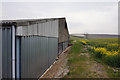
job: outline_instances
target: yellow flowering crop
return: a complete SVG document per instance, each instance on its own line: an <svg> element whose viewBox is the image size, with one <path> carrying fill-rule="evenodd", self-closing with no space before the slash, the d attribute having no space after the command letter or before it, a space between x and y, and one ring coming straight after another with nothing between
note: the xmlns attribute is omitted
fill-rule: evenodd
<svg viewBox="0 0 120 80"><path fill-rule="evenodd" d="M106 54L108 56L113 56L118 55L118 52L116 51L111 51L113 52L107 51Z"/></svg>
<svg viewBox="0 0 120 80"><path fill-rule="evenodd" d="M116 43L112 44L107 45L109 46L118 46L118 44Z"/></svg>
<svg viewBox="0 0 120 80"><path fill-rule="evenodd" d="M118 55L118 52L116 51L114 51L113 55Z"/></svg>
<svg viewBox="0 0 120 80"><path fill-rule="evenodd" d="M86 45L87 44L86 41L81 41L83 45L84 43Z"/></svg>
<svg viewBox="0 0 120 80"><path fill-rule="evenodd" d="M105 63L107 63L109 65L116 67L120 67L120 61L119 63L120 59L120 48L118 44L120 43L120 41L117 40L119 39L90 39L89 41L89 45L92 46L88 49L93 53L93 57L94 56L105 61Z"/></svg>
<svg viewBox="0 0 120 80"><path fill-rule="evenodd" d="M113 51L111 50L117 51L118 49L118 44L116 43L112 44L108 44L107 46L107 49Z"/></svg>
<svg viewBox="0 0 120 80"><path fill-rule="evenodd" d="M95 49L95 47L90 47L91 49Z"/></svg>
<svg viewBox="0 0 120 80"><path fill-rule="evenodd" d="M86 39L85 41L88 42L90 41Z"/></svg>
<svg viewBox="0 0 120 80"><path fill-rule="evenodd" d="M94 48L94 50L97 54L98 53L104 54L108 51L104 48Z"/></svg>

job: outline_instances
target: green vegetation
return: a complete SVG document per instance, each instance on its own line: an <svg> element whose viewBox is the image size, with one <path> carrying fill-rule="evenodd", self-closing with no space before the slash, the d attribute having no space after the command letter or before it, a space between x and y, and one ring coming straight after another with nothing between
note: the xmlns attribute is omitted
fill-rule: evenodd
<svg viewBox="0 0 120 80"><path fill-rule="evenodd" d="M116 71L115 73L114 69L117 70L119 69L116 69L118 67L119 68L120 63L119 62L120 56L118 56L119 51L118 50L118 45L115 44L119 43L118 40L119 39L92 39L88 40L75 37L71 37L71 43L73 44L70 54L68 56L69 60L68 58L68 64L70 72L64 77L69 78L113 78L120 77L119 72L120 71ZM94 65L96 68L96 64L98 69L99 69L100 67L101 71L97 70L94 69ZM111 47L112 45L112 49Z"/></svg>
<svg viewBox="0 0 120 80"><path fill-rule="evenodd" d="M93 57L94 56L95 56L100 59L101 59L107 64L113 67L120 67L120 49L119 51L118 47L119 49L118 42L119 44L118 39L94 39L94 42L93 40L89 40L89 45L92 47L89 47L89 51L92 53L94 53Z"/></svg>
<svg viewBox="0 0 120 80"><path fill-rule="evenodd" d="M70 66L70 72L68 74L70 79L71 78L75 78L73 77L78 78L78 77L85 78L87 74L86 72L86 75L81 72L84 72L86 68L85 69L86 63L86 62L88 59L85 55L79 56L81 52L83 52L82 48L85 47L81 44L80 43L79 41L78 41L74 43L74 47L73 45L72 48L70 55L69 53L68 65ZM68 77L67 75L66 77ZM81 64L83 65L80 65Z"/></svg>

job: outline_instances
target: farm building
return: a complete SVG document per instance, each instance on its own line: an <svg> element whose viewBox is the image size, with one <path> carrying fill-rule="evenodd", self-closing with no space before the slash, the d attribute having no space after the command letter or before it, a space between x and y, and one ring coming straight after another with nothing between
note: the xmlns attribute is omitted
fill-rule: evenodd
<svg viewBox="0 0 120 80"><path fill-rule="evenodd" d="M51 65L55 61L57 56L61 53L68 47L69 39L69 34L67 26L67 23L65 18L52 18L48 19L39 19L21 20L3 20L0 24L1 24L0 27L0 79L5 78L39 78Z"/></svg>

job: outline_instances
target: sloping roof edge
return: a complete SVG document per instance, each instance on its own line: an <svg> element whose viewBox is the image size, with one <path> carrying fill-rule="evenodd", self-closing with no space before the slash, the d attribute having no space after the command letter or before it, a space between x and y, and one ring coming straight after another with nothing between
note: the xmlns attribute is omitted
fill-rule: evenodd
<svg viewBox="0 0 120 80"><path fill-rule="evenodd" d="M27 25L29 24L27 23L32 24L40 22L43 23L49 21L57 20L62 19L67 19L64 17L60 18L50 18L36 19L24 19L10 20L2 20L0 21L0 25L5 26L16 25L20 26L21 25L22 26Z"/></svg>

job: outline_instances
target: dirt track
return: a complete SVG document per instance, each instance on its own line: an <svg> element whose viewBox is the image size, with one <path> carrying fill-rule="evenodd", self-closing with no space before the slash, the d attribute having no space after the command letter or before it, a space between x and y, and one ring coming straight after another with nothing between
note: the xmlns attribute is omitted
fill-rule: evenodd
<svg viewBox="0 0 120 80"><path fill-rule="evenodd" d="M107 73L104 66L101 64L92 59L91 58L90 54L88 53L80 53L79 56L83 56L84 54L85 58L87 58L86 62L85 60L84 63L86 67L86 69L85 73L87 73L89 74L85 76L88 78L92 78L90 77L95 78L108 78ZM82 49L85 51L87 51L86 45L85 48Z"/></svg>
<svg viewBox="0 0 120 80"><path fill-rule="evenodd" d="M95 78L108 78L107 73L103 65L91 59L89 53L81 53L80 56L84 56L83 55L87 58L88 58L86 62L85 60L84 64L86 65L85 68L86 66L86 71L83 73L88 73L88 75L86 75L86 78L92 78L90 77Z"/></svg>

